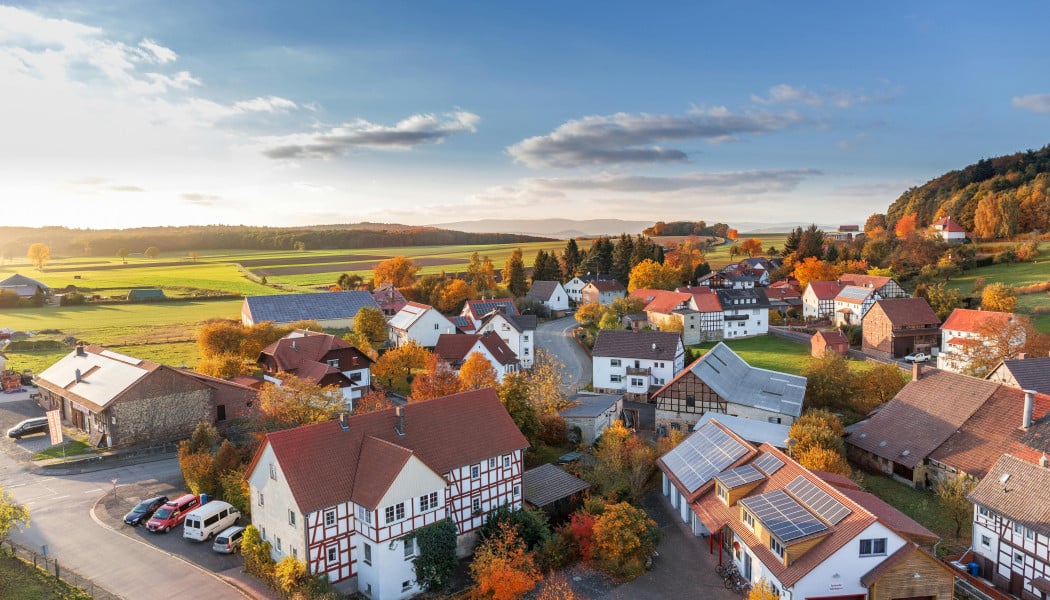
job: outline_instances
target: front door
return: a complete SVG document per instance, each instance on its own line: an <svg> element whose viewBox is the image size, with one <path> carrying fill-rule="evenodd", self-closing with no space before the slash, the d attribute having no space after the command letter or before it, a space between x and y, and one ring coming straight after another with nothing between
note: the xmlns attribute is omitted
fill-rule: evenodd
<svg viewBox="0 0 1050 600"><path fill-rule="evenodd" d="M1024 579L1023 574L1011 571L1011 575L1009 587L1009 593L1014 595L1020 597L1023 590Z"/></svg>
<svg viewBox="0 0 1050 600"><path fill-rule="evenodd" d="M744 564L743 575L744 579L749 582L751 581L752 569L752 559L749 553L745 552L744 557L743 566Z"/></svg>

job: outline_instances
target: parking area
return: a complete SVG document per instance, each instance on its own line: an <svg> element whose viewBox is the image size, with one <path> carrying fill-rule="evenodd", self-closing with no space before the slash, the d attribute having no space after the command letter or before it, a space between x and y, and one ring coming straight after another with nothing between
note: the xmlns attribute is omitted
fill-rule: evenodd
<svg viewBox="0 0 1050 600"><path fill-rule="evenodd" d="M6 441L4 447L14 456L25 459L33 454L43 451L51 446L50 439L47 433L32 434L16 440L6 437L7 431L16 424L26 419L45 416L45 412L34 400L30 399L30 394L36 392L35 388L26 388L27 391L15 393L0 393L0 429Z"/></svg>

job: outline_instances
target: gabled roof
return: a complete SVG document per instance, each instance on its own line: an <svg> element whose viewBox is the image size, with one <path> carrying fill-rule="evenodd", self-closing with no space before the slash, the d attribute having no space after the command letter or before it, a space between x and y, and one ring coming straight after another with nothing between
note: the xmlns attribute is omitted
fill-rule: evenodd
<svg viewBox="0 0 1050 600"><path fill-rule="evenodd" d="M880 308L894 327L908 327L940 324L940 320L924 298L916 297L912 298L894 298L877 300L874 306ZM871 309L867 314L872 314Z"/></svg>
<svg viewBox="0 0 1050 600"><path fill-rule="evenodd" d="M167 298L164 292L162 289L155 288L143 289L130 289L127 298L130 301L158 300Z"/></svg>
<svg viewBox="0 0 1050 600"><path fill-rule="evenodd" d="M509 325L519 332L534 330L536 329L538 322L537 316L533 314L525 315L509 315L498 312L492 312L483 319L479 329L493 321L499 319L505 320Z"/></svg>
<svg viewBox="0 0 1050 600"><path fill-rule="evenodd" d="M491 331L483 334L440 334L434 350L436 355L446 362L458 364L464 362L479 342L501 365L515 364L519 361L517 356L498 335Z"/></svg>
<svg viewBox="0 0 1050 600"><path fill-rule="evenodd" d="M492 389L482 389L404 405L404 436L395 431L397 420L394 408L350 416L345 431L336 420L270 433L249 467L248 476L253 472L267 445L273 450L299 509L305 514L349 500L373 508L376 490L383 485L369 483L373 479L383 482L391 481L407 460L406 451L416 456L438 474L528 447L528 443L516 426ZM366 438L386 443L369 442L366 455ZM359 476L370 480L358 482Z"/></svg>
<svg viewBox="0 0 1050 600"><path fill-rule="evenodd" d="M260 354L260 360L265 356L272 357L277 370L296 374L301 377L305 374L299 370L311 363L316 363L323 360L328 353L334 350L350 350L354 353L361 368L369 366L373 361L345 340L333 335L298 329L274 342L262 350ZM345 369L348 365L341 365L341 368ZM317 370L311 373L318 374Z"/></svg>
<svg viewBox="0 0 1050 600"><path fill-rule="evenodd" d="M838 281L810 281L807 289L811 291L814 296L819 300L833 300L845 285Z"/></svg>
<svg viewBox="0 0 1050 600"><path fill-rule="evenodd" d="M721 289L715 290L723 310L732 310L738 308L754 309L757 308L770 308L769 300L764 290L760 288L753 288L749 289Z"/></svg>
<svg viewBox="0 0 1050 600"><path fill-rule="evenodd" d="M276 323L288 323L297 321L350 319L354 318L360 309L366 307L379 308L369 291L359 290L300 294L287 294L263 296L249 296L245 298L253 321L257 323L272 321Z"/></svg>
<svg viewBox="0 0 1050 600"><path fill-rule="evenodd" d="M549 301L560 285L559 281L550 281L541 280L533 282L525 297L536 299L542 301Z"/></svg>
<svg viewBox="0 0 1050 600"><path fill-rule="evenodd" d="M392 308L398 306L403 306L407 301L403 294L391 283L387 282L379 285L373 290L372 295L377 304L385 308Z"/></svg>
<svg viewBox="0 0 1050 600"><path fill-rule="evenodd" d="M969 496L971 502L988 508L1019 524L1037 531L1046 536L1050 536L1050 470L1007 454L998 460Z"/></svg>
<svg viewBox="0 0 1050 600"><path fill-rule="evenodd" d="M547 463L523 472L523 496L525 501L537 507L543 507L586 490L590 488L590 484L576 477L554 464Z"/></svg>
<svg viewBox="0 0 1050 600"><path fill-rule="evenodd" d="M816 332L814 338L820 337L826 345L832 346L839 345L849 345L849 341L842 332L838 330L826 331L821 330Z"/></svg>
<svg viewBox="0 0 1050 600"><path fill-rule="evenodd" d="M965 228L949 216L941 218L934 222L932 226L938 229L945 231L959 233L965 233Z"/></svg>
<svg viewBox="0 0 1050 600"><path fill-rule="evenodd" d="M998 384L951 372L924 368L920 378L908 383L870 419L858 425L846 439L849 444L910 468L920 463L962 426L998 389Z"/></svg>
<svg viewBox="0 0 1050 600"><path fill-rule="evenodd" d="M673 361L678 355L681 344L681 335L674 332L606 330L602 330L598 333L591 356L604 357L661 360Z"/></svg>
<svg viewBox="0 0 1050 600"><path fill-rule="evenodd" d="M497 310L509 315L517 315L519 312L513 299L509 298L503 298L499 299L477 300L467 300L461 313L462 316L467 316L476 321L480 321L484 316L493 311Z"/></svg>
<svg viewBox="0 0 1050 600"><path fill-rule="evenodd" d="M599 280L588 282L585 287L591 287L601 293L614 292L625 292L626 288L617 280L612 279L608 280Z"/></svg>
<svg viewBox="0 0 1050 600"><path fill-rule="evenodd" d="M736 467L757 454L755 448L728 428L713 419L699 426L676 447L657 459L656 464L666 475L687 500L691 502L708 489L716 476L721 472Z"/></svg>
<svg viewBox="0 0 1050 600"><path fill-rule="evenodd" d="M574 403L558 412L564 418L574 417L581 418L592 418L597 417L617 404L623 396L620 394L613 394L583 395L581 394L573 399Z"/></svg>
<svg viewBox="0 0 1050 600"><path fill-rule="evenodd" d="M1038 358L1031 358L1004 360L994 371L1001 369L1009 372L1017 382L1021 389L1034 390L1046 394L1050 394L1050 357L1042 357Z"/></svg>
<svg viewBox="0 0 1050 600"><path fill-rule="evenodd" d="M928 552L914 543L907 543L860 578L861 583L869 589L874 585L885 575L891 572L895 567L902 566L913 556L920 556L927 562L935 565L945 573L941 576L951 579L956 574L944 562L934 557Z"/></svg>
<svg viewBox="0 0 1050 600"><path fill-rule="evenodd" d="M875 293L875 289L860 286L850 285L846 285L835 298L835 302L844 302L858 305L862 305L866 301Z"/></svg>
<svg viewBox="0 0 1050 600"><path fill-rule="evenodd" d="M454 316L449 318L458 331L462 333L473 333L477 328L474 322L469 317L460 315L461 316Z"/></svg>
<svg viewBox="0 0 1050 600"><path fill-rule="evenodd" d="M956 308L942 324L941 329L974 333L982 333L1001 330L1006 327L1008 323L1016 319L1016 314L1010 313Z"/></svg>
<svg viewBox="0 0 1050 600"><path fill-rule="evenodd" d="M429 305L413 302L407 302L388 322L388 326L392 329L402 331L406 331L428 311L434 309Z"/></svg>
<svg viewBox="0 0 1050 600"><path fill-rule="evenodd" d="M778 448L786 449L790 426L785 424L776 423L712 412L702 414L693 429L698 429L711 420L717 420L721 426L728 429L741 438L752 444L757 445L768 443Z"/></svg>
<svg viewBox="0 0 1050 600"><path fill-rule="evenodd" d="M692 294L676 292L666 290L646 289L636 289L630 293L630 297L642 299L646 303L643 309L647 312L652 312L664 314L669 314L684 304L688 304L693 296Z"/></svg>
<svg viewBox="0 0 1050 600"><path fill-rule="evenodd" d="M26 286L30 286L35 288L39 288L45 291L51 289L47 285L37 280L18 274L14 274L0 281L0 288Z"/></svg>
<svg viewBox="0 0 1050 600"><path fill-rule="evenodd" d="M839 281L848 285L866 287L878 290L894 280L892 278L884 276L875 276L863 274L844 274L839 277Z"/></svg>
<svg viewBox="0 0 1050 600"><path fill-rule="evenodd" d="M96 345L88 345L69 353L37 376L37 384L41 387L95 409L102 410L121 397L149 374L159 369L169 369L160 364L124 355Z"/></svg>
<svg viewBox="0 0 1050 600"><path fill-rule="evenodd" d="M801 414L807 381L804 377L753 367L723 343L718 344L678 374L650 397L656 398L688 373L692 373L722 398L731 403L755 407L764 410L797 417Z"/></svg>

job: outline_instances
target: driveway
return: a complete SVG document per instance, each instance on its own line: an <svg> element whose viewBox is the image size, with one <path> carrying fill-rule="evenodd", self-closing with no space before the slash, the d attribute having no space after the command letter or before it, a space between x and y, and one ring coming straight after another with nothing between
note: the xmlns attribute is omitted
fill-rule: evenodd
<svg viewBox="0 0 1050 600"><path fill-rule="evenodd" d="M572 339L572 332L578 325L574 317L571 316L544 322L538 325L536 333L536 348L546 351L564 365L564 380L569 392L575 392L591 383L592 379L592 365L590 356Z"/></svg>

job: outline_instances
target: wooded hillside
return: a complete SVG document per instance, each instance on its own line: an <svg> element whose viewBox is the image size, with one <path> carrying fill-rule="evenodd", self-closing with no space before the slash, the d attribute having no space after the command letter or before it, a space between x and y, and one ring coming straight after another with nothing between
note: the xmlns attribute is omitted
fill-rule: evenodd
<svg viewBox="0 0 1050 600"><path fill-rule="evenodd" d="M916 213L918 226L923 227L944 216L950 216L979 238L1006 237L1034 231L1047 232L1050 228L1050 144L1037 151L1030 150L996 158L984 159L963 169L949 172L921 186L908 189L887 209L887 221L890 227L904 215Z"/></svg>

